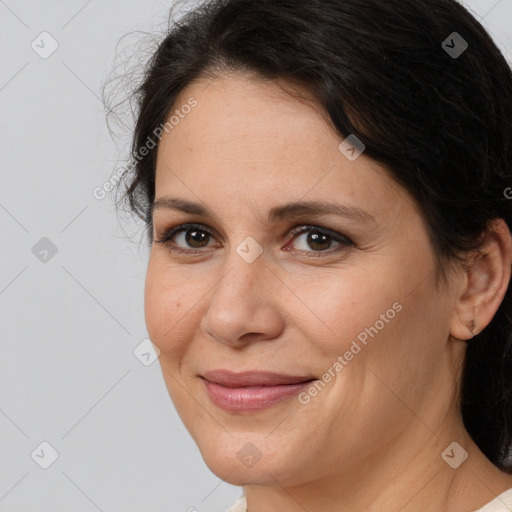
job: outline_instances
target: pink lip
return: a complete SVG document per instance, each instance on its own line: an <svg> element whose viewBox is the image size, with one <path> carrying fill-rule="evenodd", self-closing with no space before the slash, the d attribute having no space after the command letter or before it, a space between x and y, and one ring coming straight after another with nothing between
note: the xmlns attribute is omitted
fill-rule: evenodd
<svg viewBox="0 0 512 512"><path fill-rule="evenodd" d="M296 394L309 385L314 378L306 376L293 376L268 372L250 372L234 373L228 370L217 370L206 373L203 378L210 398L215 405L229 412L248 412L261 410L278 403Z"/></svg>

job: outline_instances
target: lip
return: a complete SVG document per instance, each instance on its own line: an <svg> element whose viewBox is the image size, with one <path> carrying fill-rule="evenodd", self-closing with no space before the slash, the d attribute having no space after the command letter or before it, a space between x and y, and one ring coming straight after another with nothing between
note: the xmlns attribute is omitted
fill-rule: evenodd
<svg viewBox="0 0 512 512"><path fill-rule="evenodd" d="M271 372L251 371L236 373L224 369L207 372L202 377L210 399L214 404L224 410L231 412L251 412L263 410L279 403L297 394L303 389L309 386L315 378L310 376L295 376Z"/></svg>

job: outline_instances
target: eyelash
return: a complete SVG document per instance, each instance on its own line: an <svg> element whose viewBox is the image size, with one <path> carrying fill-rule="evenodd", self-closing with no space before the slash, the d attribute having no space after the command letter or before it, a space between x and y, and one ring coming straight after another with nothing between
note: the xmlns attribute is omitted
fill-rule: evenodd
<svg viewBox="0 0 512 512"><path fill-rule="evenodd" d="M293 235L292 241L302 234L312 231L328 236L341 245L334 249L330 249L323 251L303 251L299 250L295 252L309 253L311 257L322 257L322 255L331 255L354 245L352 241L339 233L329 229L311 225L300 225L292 229L290 234ZM172 239L176 234L194 229L206 233L209 237L214 237L213 233L200 224L189 223L174 227L168 230L161 235L157 235L154 242L165 246L171 251L181 254L195 255L205 252L205 249L184 249L172 243Z"/></svg>

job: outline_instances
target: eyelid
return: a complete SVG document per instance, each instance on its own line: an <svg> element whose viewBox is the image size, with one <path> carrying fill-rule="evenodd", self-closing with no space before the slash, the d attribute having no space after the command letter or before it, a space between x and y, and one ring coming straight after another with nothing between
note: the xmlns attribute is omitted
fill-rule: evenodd
<svg viewBox="0 0 512 512"><path fill-rule="evenodd" d="M323 227L318 225L306 224L300 224L293 228L290 232L291 235L296 235L301 234L304 232L315 230L326 234L330 236L334 239L340 242L353 243L348 237L336 231L329 228Z"/></svg>

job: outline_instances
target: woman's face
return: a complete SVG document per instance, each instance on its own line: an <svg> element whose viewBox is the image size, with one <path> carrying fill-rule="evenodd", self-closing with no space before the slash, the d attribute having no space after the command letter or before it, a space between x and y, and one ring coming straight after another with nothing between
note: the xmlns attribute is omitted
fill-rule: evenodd
<svg viewBox="0 0 512 512"><path fill-rule="evenodd" d="M154 234L168 243L152 243L145 292L145 312L149 336L161 352L159 359L170 396L212 472L234 484L299 484L345 471L355 472L409 439L424 437L426 447L441 417L452 413L456 369L464 344L449 337L455 294L436 291L434 258L423 221L411 197L381 167L365 155L339 145L344 141L330 128L319 107L286 94L277 84L235 74L190 85L173 108L180 111L158 148ZM181 226L183 230L169 236L170 229ZM271 372L277 376L246 372Z"/></svg>

